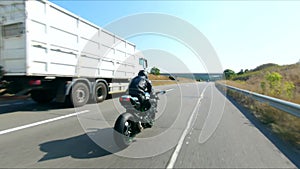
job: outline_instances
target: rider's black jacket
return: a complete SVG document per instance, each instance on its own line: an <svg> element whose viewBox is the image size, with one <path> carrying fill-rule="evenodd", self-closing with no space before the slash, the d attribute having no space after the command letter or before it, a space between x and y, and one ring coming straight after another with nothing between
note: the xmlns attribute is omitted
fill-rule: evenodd
<svg viewBox="0 0 300 169"><path fill-rule="evenodd" d="M150 81L144 76L138 76L134 78L133 78L129 85L129 95L134 96L132 97L137 97L141 105L141 109L143 110L147 110L150 109L151 105L149 99L148 100L145 96L147 91L151 96L152 92L152 85Z"/></svg>
<svg viewBox="0 0 300 169"><path fill-rule="evenodd" d="M145 92L148 92L150 95L152 91L152 85L150 81L144 76L136 76L136 77L132 79L129 85L129 94L134 96L139 95L145 96Z"/></svg>

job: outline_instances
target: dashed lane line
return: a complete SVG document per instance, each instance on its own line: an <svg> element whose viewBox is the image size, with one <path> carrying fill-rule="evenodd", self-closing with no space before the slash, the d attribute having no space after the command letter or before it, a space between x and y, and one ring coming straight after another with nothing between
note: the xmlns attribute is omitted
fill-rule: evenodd
<svg viewBox="0 0 300 169"><path fill-rule="evenodd" d="M13 128L0 131L0 135L1 135L13 132L24 129L37 126L40 125L52 122L63 119L67 118L81 114L88 113L89 111L90 110L85 110L83 111L74 113L62 116L61 116L54 118L41 121L25 125Z"/></svg>
<svg viewBox="0 0 300 169"><path fill-rule="evenodd" d="M189 130L192 126L192 124L193 120L197 113L197 109L202 99L203 99L204 93L209 85L207 85L202 92L199 99L198 100L196 105L190 117L186 127L181 137L180 138L178 143L175 149L175 150L172 155L166 168L169 169L173 169L176 162L178 156L182 147L184 140L189 131Z"/></svg>

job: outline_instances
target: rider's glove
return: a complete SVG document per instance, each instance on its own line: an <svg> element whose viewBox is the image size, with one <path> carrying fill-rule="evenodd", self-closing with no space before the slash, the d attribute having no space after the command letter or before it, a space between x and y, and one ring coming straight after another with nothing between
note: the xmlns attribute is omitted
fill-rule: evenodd
<svg viewBox="0 0 300 169"><path fill-rule="evenodd" d="M146 101L147 100L151 99L150 98L150 95L147 91L145 94Z"/></svg>

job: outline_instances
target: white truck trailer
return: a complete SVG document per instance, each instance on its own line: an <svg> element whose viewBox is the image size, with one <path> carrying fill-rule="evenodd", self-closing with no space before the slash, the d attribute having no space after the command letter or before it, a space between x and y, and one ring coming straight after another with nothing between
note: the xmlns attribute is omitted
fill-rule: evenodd
<svg viewBox="0 0 300 169"><path fill-rule="evenodd" d="M140 55L136 54L136 49L135 45L68 11L46 0L8 0L6 1L0 0L0 66L4 67L5 74L3 78L7 81L11 82L11 86L19 93L30 93L33 100L39 103L47 103L54 99L58 102L64 102L68 100L75 106L83 106L91 99L97 102L105 101L106 96L112 93L126 91L129 81L139 70L147 68L147 60Z"/></svg>

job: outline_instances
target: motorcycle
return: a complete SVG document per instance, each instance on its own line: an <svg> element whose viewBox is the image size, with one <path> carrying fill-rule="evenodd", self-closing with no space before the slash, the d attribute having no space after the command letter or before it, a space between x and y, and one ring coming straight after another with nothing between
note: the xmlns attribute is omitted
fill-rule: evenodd
<svg viewBox="0 0 300 169"><path fill-rule="evenodd" d="M154 92L150 97L149 93L146 97L151 105L149 109L148 110L142 107L137 97L133 97L129 95L124 95L119 98L119 100L121 104L126 110L126 112L122 113L117 119L114 126L114 138L117 145L121 148L125 148L129 146L133 141L135 136L139 133L144 129L152 127L155 120L155 115L157 112L157 107L159 98L158 95L163 94L164 94L168 91L164 90L162 91Z"/></svg>

